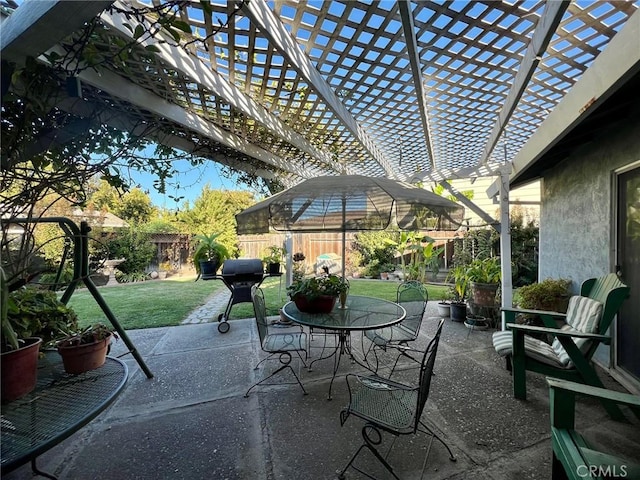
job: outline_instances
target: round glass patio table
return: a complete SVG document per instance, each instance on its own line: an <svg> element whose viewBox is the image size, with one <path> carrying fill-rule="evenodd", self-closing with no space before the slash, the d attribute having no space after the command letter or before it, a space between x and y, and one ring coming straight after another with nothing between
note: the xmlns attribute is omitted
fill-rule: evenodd
<svg viewBox="0 0 640 480"><path fill-rule="evenodd" d="M331 391L334 380L339 367L341 355L348 352L353 360L355 359L350 350L348 339L351 331L362 331L382 328L394 325L402 321L406 316L406 311L401 305L387 300L364 296L348 295L345 308L340 307L339 301L330 313L309 313L299 311L297 307L293 301L286 303L282 309L282 314L289 320L304 326L332 331L336 333L338 340L335 348L330 355L320 357L309 364L309 371L315 362L334 356L334 368L329 390L328 398L331 399ZM368 366L360 364L366 368Z"/></svg>
<svg viewBox="0 0 640 480"><path fill-rule="evenodd" d="M37 469L36 462L37 457L70 436L91 421L111 404L124 388L128 375L127 365L117 358L107 357L104 365L96 369L77 375L65 374L60 355L55 351L45 351L43 358L39 360L37 384L33 391L21 398L2 405L1 446L1 470L2 476L29 461L35 474L48 478L57 478Z"/></svg>

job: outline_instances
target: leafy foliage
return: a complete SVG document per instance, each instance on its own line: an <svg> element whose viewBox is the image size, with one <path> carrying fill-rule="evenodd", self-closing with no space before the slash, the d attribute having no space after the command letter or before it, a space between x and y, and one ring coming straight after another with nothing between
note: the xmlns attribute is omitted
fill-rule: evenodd
<svg viewBox="0 0 640 480"><path fill-rule="evenodd" d="M43 346L50 345L56 340L78 328L77 324L78 319L74 310L59 301L55 293L51 291L29 287L19 289L9 294L7 304L7 316L18 338L39 337L43 339Z"/></svg>
<svg viewBox="0 0 640 480"><path fill-rule="evenodd" d="M119 337L113 330L102 323L97 323L88 326L78 331L74 331L67 336L61 339L57 343L57 347L69 347L90 344L107 338L113 335L117 340Z"/></svg>
<svg viewBox="0 0 640 480"><path fill-rule="evenodd" d="M542 310L562 311L561 306L568 298L570 294L569 288L571 283L570 279L554 279L548 278L539 283L535 283L518 288L514 294L514 301L520 308Z"/></svg>
<svg viewBox="0 0 640 480"><path fill-rule="evenodd" d="M128 229L121 229L117 232L109 235L109 239L106 243L109 253L109 258L113 259L122 258L126 260L117 267L124 274L138 272L143 273L155 256L156 252L155 246L149 241L149 235L135 228Z"/></svg>
<svg viewBox="0 0 640 480"><path fill-rule="evenodd" d="M292 300L299 295L304 295L310 300L322 295L336 296L349 290L349 284L339 276L331 274L317 277L311 277L302 279L293 283L287 288L287 292Z"/></svg>
<svg viewBox="0 0 640 480"><path fill-rule="evenodd" d="M229 252L225 246L216 240L220 235L220 233L213 233L209 234L203 234L195 236L193 240L197 241L193 255L193 262L197 272L201 272L199 261L212 261L220 264L229 257Z"/></svg>
<svg viewBox="0 0 640 480"><path fill-rule="evenodd" d="M357 266L365 267L364 275L376 277L379 276L383 265L387 265L394 262L396 249L395 245L399 240L400 232L391 230L386 230L382 231L374 231L360 232L355 234L352 246L353 251L356 252L354 256L357 260Z"/></svg>

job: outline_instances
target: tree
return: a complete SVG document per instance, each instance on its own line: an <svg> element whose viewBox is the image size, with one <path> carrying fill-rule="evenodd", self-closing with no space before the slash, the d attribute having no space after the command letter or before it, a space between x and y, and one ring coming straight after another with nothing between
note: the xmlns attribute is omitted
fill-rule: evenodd
<svg viewBox="0 0 640 480"><path fill-rule="evenodd" d="M177 214L187 233L200 234L209 234L213 232L221 233L217 240L228 248L231 254L238 253L235 215L255 203L253 196L250 192L242 191L232 191L212 190L209 185L205 185L200 195L194 202L193 207Z"/></svg>
<svg viewBox="0 0 640 480"><path fill-rule="evenodd" d="M136 188L123 195L121 199L115 202L113 209L113 213L119 217L133 224L139 224L147 222L151 219L155 212L153 205L149 196L140 189Z"/></svg>

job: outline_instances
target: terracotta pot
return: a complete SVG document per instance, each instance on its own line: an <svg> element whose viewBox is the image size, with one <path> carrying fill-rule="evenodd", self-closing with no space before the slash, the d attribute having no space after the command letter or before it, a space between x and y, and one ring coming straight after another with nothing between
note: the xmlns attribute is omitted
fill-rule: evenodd
<svg viewBox="0 0 640 480"><path fill-rule="evenodd" d="M496 294L499 284L489 284L483 283L471 282L471 286L473 301L476 305L484 307L493 307L495 303Z"/></svg>
<svg viewBox="0 0 640 480"><path fill-rule="evenodd" d="M307 313L328 313L332 311L335 305L337 298L336 296L322 295L310 300L306 296L298 295L293 299L299 311Z"/></svg>
<svg viewBox="0 0 640 480"><path fill-rule="evenodd" d="M78 374L98 368L105 363L108 347L111 341L112 336L89 344L76 345L70 346L58 346L58 351L62 358L65 371L70 374Z"/></svg>
<svg viewBox="0 0 640 480"><path fill-rule="evenodd" d="M17 399L31 392L35 387L37 379L37 368L39 349L42 339L33 337L25 339L25 346L18 349L1 354L1 398L3 403L9 402Z"/></svg>

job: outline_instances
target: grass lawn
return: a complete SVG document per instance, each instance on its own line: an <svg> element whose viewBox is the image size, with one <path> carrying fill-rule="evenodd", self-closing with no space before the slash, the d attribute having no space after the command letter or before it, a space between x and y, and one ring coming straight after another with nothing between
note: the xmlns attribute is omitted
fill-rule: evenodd
<svg viewBox="0 0 640 480"><path fill-rule="evenodd" d="M205 303L209 296L222 288L226 289L222 283L217 281L201 281L194 282L194 278L182 278L174 280L152 281L120 285L112 287L100 287L99 291L118 320L125 329L131 329L178 325L192 310ZM68 304L77 312L81 326L97 322L104 322L109 324L104 314L88 290L79 288L72 296Z"/></svg>
<svg viewBox="0 0 640 480"><path fill-rule="evenodd" d="M204 304L213 293L227 290L221 281L194 281L193 277L186 279L173 279L127 284L114 287L101 287L99 291L121 324L126 329L134 329L178 325L194 309ZM73 295L68 303L77 312L81 326L97 322L108 322L102 311L89 292L85 289L79 289ZM350 294L365 295L395 301L398 282L359 279L351 280ZM267 278L262 284L265 295L268 315L278 315L278 309L289 300L286 294L284 278ZM242 303L232 306L230 320L254 317L252 303ZM442 299L447 287L428 284L429 300L437 300Z"/></svg>
<svg viewBox="0 0 640 480"><path fill-rule="evenodd" d="M391 301L395 301L397 289L400 282L394 281L367 280L365 279L354 279L350 281L350 294L368 296L385 299ZM284 284L284 277L282 280L282 286L280 289L280 281L276 278L269 278L263 282L261 286L265 295L265 301L267 308L267 315L279 315L278 309L288 301L289 301ZM230 315L230 319L237 319L253 317L253 308L250 303L233 305ZM443 299L448 287L436 285L427 285L428 295L429 300L439 300Z"/></svg>

